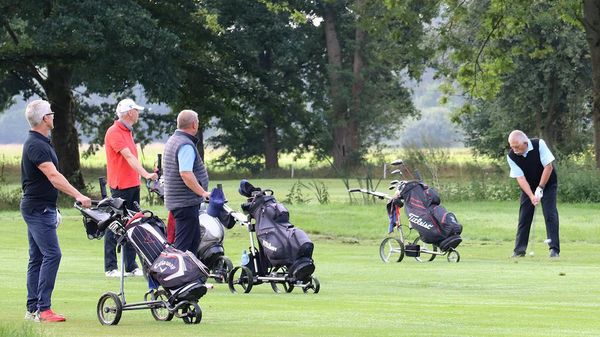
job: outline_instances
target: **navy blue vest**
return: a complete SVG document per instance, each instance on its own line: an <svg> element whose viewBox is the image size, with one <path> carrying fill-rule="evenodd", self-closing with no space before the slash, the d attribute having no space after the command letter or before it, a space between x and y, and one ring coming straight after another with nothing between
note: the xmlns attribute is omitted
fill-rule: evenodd
<svg viewBox="0 0 600 337"><path fill-rule="evenodd" d="M512 148L509 153L509 158L515 162L522 170L527 181L533 192L539 185L544 168L541 162L539 147L539 139L529 139L534 149L527 153L527 157L515 154ZM553 169L546 186L557 183L556 169Z"/></svg>
<svg viewBox="0 0 600 337"><path fill-rule="evenodd" d="M197 180L204 190L208 191L208 187L209 181L207 172L203 162L196 148L197 138L177 129L174 134L169 138L165 146L163 157L163 173L165 185L165 207L169 210L201 204L203 199L187 187L183 181L179 172L178 152L181 147L186 144L192 145L196 151L196 155L193 167L193 172Z"/></svg>

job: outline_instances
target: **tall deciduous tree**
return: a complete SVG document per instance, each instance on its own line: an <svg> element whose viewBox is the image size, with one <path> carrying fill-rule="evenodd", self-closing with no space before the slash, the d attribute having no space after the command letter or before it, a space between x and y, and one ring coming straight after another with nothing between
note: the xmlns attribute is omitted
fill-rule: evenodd
<svg viewBox="0 0 600 337"><path fill-rule="evenodd" d="M600 170L600 0L583 0L583 23L585 30L591 58L591 62L593 86L592 118L594 127L594 137L595 151L596 167Z"/></svg>
<svg viewBox="0 0 600 337"><path fill-rule="evenodd" d="M77 187L85 187L80 168L78 144L79 138L75 122L85 122L86 118L75 118L84 115L80 103L85 96L95 93L106 95L125 91L138 83L143 85L149 96L156 98L168 97L178 85L172 74L171 61L177 54L177 37L156 25L156 21L134 0L82 1L68 1L3 1L0 10L0 102L8 102L9 97L21 93L27 98L36 95L50 101L55 115L55 128L52 133L52 139L60 160L60 171Z"/></svg>
<svg viewBox="0 0 600 337"><path fill-rule="evenodd" d="M312 77L318 65L322 65L322 50L314 47L318 37L314 26L307 22L298 23L291 20L287 12L271 11L266 4L260 1L208 1L209 8L217 17L219 26L224 28L219 33L220 43L228 47L228 52L222 52L223 65L230 69L231 77L227 80L233 84L234 90L229 90L232 103L218 115L217 126L224 132L212 139L215 144L226 147L226 152L222 159L223 164L233 163L253 169L264 167L269 170L279 168L278 158L281 153L302 152L314 143L311 136L319 125L312 119L307 98L308 93L317 81Z"/></svg>
<svg viewBox="0 0 600 337"><path fill-rule="evenodd" d="M542 1L526 2L511 0L457 1L446 1L445 20L440 27L440 45L447 54L439 69L452 80L458 83L469 99L456 118L462 123L467 136L467 144L472 146L481 153L496 156L504 155L507 147L506 136L511 129L521 129L531 136L543 137L554 149L567 154L581 151L590 143L589 98L591 82L589 62L583 33L580 27L573 25L574 3L561 1Z"/></svg>
<svg viewBox="0 0 600 337"><path fill-rule="evenodd" d="M374 1L356 0L354 1L318 1L316 12L323 18L329 91L331 105L327 117L331 137L330 150L335 166L341 168L347 167L358 163L368 146L390 135L401 123L404 116L417 114L410 100L410 93L403 85L403 75L418 79L432 51L423 42L427 28L433 18L437 17L438 1Z"/></svg>

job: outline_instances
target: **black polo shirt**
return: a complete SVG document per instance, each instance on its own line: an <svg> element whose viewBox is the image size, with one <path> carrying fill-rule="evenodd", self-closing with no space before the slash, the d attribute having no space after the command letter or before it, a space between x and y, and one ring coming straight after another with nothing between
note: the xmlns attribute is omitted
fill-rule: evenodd
<svg viewBox="0 0 600 337"><path fill-rule="evenodd" d="M29 131L28 136L23 146L21 165L21 179L23 195L21 202L21 208L25 210L40 209L48 207L56 207L58 195L58 190L54 187L46 176L37 166L45 162L51 162L58 168L58 160L53 146L50 141L50 139L35 131Z"/></svg>

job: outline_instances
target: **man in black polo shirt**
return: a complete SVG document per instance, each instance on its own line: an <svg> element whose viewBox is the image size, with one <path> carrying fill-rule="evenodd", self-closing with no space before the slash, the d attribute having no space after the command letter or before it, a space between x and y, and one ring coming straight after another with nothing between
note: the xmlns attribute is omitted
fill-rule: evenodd
<svg viewBox="0 0 600 337"><path fill-rule="evenodd" d="M557 193L557 178L553 166L554 157L542 139L529 139L523 131L515 130L510 133L508 140L511 149L507 157L510 168L510 177L516 178L522 191L520 201L519 221L515 243L513 257L520 257L524 256L527 248L531 225L536 207L541 201L546 225L547 236L551 258L558 258L560 250L559 233L559 219L556 205Z"/></svg>
<svg viewBox="0 0 600 337"><path fill-rule="evenodd" d="M57 211L57 199L59 190L73 197L85 207L91 207L91 200L73 187L57 169L58 161L55 151L48 137L54 126L54 115L48 102L43 100L35 100L27 105L25 115L30 125L31 129L23 146L21 166L21 178L23 194L20 206L21 213L28 229L29 259L27 274L27 311L24 319L48 322L60 322L65 321L65 317L55 313L51 310L51 295L54 287L61 256L57 233L60 217Z"/></svg>

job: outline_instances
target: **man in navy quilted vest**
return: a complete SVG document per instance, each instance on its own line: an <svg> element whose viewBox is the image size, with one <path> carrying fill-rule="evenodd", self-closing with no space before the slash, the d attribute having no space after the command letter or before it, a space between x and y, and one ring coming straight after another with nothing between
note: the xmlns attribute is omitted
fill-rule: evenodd
<svg viewBox="0 0 600 337"><path fill-rule="evenodd" d="M176 225L174 247L183 251L189 250L194 253L197 251L200 241L199 208L204 199L210 196L208 189L209 177L203 161L196 147L199 140L195 137L199 128L199 121L197 113L191 110L182 110L177 117L177 130L168 140L165 146L163 157L163 174L165 186L165 206L174 215Z"/></svg>
<svg viewBox="0 0 600 337"><path fill-rule="evenodd" d="M513 257L520 257L525 256L532 222L537 205L541 203L546 226L547 238L551 258L558 258L560 250L559 231L559 218L556 205L557 195L557 177L553 165L555 158L544 141L540 139L529 139L525 133L519 130L515 130L510 133L508 140L511 150L507 156L507 160L510 167L510 178L516 178L522 191L520 201L519 220Z"/></svg>

